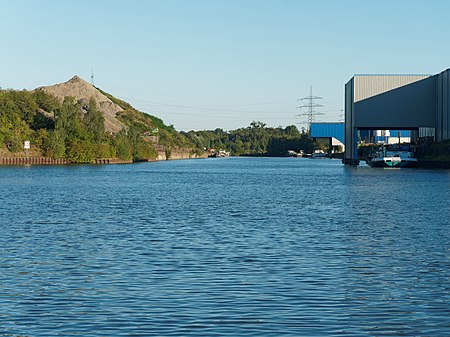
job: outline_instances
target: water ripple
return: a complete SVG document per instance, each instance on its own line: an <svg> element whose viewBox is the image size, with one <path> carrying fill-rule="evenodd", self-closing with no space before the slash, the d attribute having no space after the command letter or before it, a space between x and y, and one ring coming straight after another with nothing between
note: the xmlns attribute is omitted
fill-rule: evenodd
<svg viewBox="0 0 450 337"><path fill-rule="evenodd" d="M231 158L223 160L198 160L131 165L11 168L0 168L0 219L0 336L371 336L450 336L450 234L450 176L447 171L405 170L377 170L362 166L355 169L342 166L338 161L264 158Z"/></svg>

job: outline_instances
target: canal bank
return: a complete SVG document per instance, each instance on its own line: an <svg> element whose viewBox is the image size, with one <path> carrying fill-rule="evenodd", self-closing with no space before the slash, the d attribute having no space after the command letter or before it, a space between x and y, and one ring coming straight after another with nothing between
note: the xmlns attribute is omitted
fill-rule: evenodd
<svg viewBox="0 0 450 337"><path fill-rule="evenodd" d="M96 159L90 163L76 163L71 161L64 158L35 157L0 157L0 166L17 165L59 165L82 164L107 165L112 164L130 164L138 162L153 162L169 160L197 159L208 158L205 156L188 156L183 154L179 154L175 156L168 158L163 155L153 158L142 160L124 160L117 158L106 158Z"/></svg>
<svg viewBox="0 0 450 337"><path fill-rule="evenodd" d="M176 150L171 152L165 151L157 151L158 156L154 158L150 158L139 160L125 160L118 158L97 158L89 163L77 163L64 158L55 158L39 156L10 156L0 157L0 166L7 165L56 165L79 164L97 164L101 165L116 164L130 164L136 162L147 162L171 160L194 159L207 158L207 154L198 155L190 151Z"/></svg>

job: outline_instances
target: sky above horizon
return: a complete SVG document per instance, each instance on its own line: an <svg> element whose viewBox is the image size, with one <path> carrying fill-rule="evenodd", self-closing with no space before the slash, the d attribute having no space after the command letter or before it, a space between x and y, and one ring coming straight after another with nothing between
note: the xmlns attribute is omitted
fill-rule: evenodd
<svg viewBox="0 0 450 337"><path fill-rule="evenodd" d="M64 82L77 75L90 82L92 69L96 86L130 103L138 109L156 116L184 131L222 128L228 130L247 126L253 121L261 121L270 126L306 126L306 117L297 115L308 111L297 107L307 102L297 100L308 95L312 86L314 95L322 97L316 122L341 121L344 101L344 84L355 74L436 74L450 67L450 46L448 42L450 1L379 0L375 1L351 0L208 0L132 0L128 1L108 0L57 1L53 0L0 0L0 41L2 47L0 57L0 88L27 89Z"/></svg>

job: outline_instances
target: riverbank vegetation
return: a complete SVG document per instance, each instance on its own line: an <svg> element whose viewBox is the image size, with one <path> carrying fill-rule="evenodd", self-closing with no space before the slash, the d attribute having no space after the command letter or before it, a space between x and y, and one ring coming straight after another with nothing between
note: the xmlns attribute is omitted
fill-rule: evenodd
<svg viewBox="0 0 450 337"><path fill-rule="evenodd" d="M109 94L108 97L117 101L124 110L117 115L125 126L120 132L114 134L105 132L105 120L94 99L77 101L72 97L65 97L62 102L41 90L32 91L0 90L0 148L3 154L20 155L24 150L24 142L29 140L33 146L30 150L33 155L55 158L63 158L76 163L91 163L97 158L119 158L123 160L142 160L156 158L157 154L154 144L158 143L166 149L193 146L188 139L179 133L171 126L167 126L159 119L138 111L125 102L116 99Z"/></svg>
<svg viewBox="0 0 450 337"><path fill-rule="evenodd" d="M107 97L113 102L122 108L124 110L117 114L117 118L131 130L139 134L144 134L148 136L157 136L159 139L159 143L162 144L171 149L176 148L189 148L194 145L183 135L177 131L175 129L173 125L167 125L159 118L149 114L139 111L128 103L115 97L108 93L98 88L95 88L101 93Z"/></svg>
<svg viewBox="0 0 450 337"><path fill-rule="evenodd" d="M168 158L172 151L189 150L191 154L202 155L206 149L221 149L230 151L232 155L269 156L286 156L289 151L310 153L317 149L326 149L326 145L312 140L306 132L301 132L293 125L285 127L268 127L262 122L254 121L249 126L230 131L220 129L200 131L177 132L173 126L164 124L162 120L154 116L138 111L129 104L95 87L90 87L104 95L121 109L115 116L124 128L115 133L106 131L104 115L94 98L77 100L70 96L56 97L43 90L26 91L8 90L0 90L0 156L36 156L65 159L70 162L79 163L90 163L103 158L117 158L127 161L151 160L159 156L157 151L164 152ZM24 141L30 141L31 149L24 151ZM75 82L71 85L80 85L81 80L76 78ZM89 84L81 82L84 86Z"/></svg>
<svg viewBox="0 0 450 337"><path fill-rule="evenodd" d="M229 131L225 131L221 129L216 129L212 131L196 131L182 132L183 135L199 148L210 149L223 149L231 152L231 155L237 156L241 155L272 156L286 156L289 150L300 152L301 149L306 153L310 153L315 149L327 146L313 141L306 132L300 132L296 127L292 125L285 128L279 127L267 127L265 123L254 121L247 127Z"/></svg>

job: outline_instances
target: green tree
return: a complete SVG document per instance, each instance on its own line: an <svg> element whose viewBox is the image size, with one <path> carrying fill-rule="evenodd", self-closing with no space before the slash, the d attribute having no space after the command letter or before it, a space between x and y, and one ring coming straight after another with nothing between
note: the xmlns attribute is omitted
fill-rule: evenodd
<svg viewBox="0 0 450 337"><path fill-rule="evenodd" d="M98 110L96 102L93 98L90 98L89 105L87 111L83 119L83 123L90 137L94 142L99 143L104 139L105 129L105 120L104 116L102 112Z"/></svg>
<svg viewBox="0 0 450 337"><path fill-rule="evenodd" d="M293 138L299 138L301 134L300 133L298 129L293 125L289 125L291 126L287 126L284 131L286 135L287 136Z"/></svg>
<svg viewBox="0 0 450 337"><path fill-rule="evenodd" d="M23 151L23 147L24 143L25 140L29 140L31 138L32 130L31 130L26 122L22 120L18 119L16 119L13 123L13 131L10 135L10 147L9 147L12 152L16 152Z"/></svg>
<svg viewBox="0 0 450 337"><path fill-rule="evenodd" d="M141 160L147 160L152 158L156 158L157 156L156 150L152 144L141 141L137 143L136 143L134 147L133 159L138 161Z"/></svg>
<svg viewBox="0 0 450 337"><path fill-rule="evenodd" d="M33 92L33 94L34 98L39 108L49 113L54 113L58 109L60 105L57 99L53 96L48 94L43 90L37 90Z"/></svg>
<svg viewBox="0 0 450 337"><path fill-rule="evenodd" d="M75 139L71 139L68 146L66 156L71 162L80 163L93 163L95 155L94 154L94 148L91 142L87 140Z"/></svg>
<svg viewBox="0 0 450 337"><path fill-rule="evenodd" d="M131 143L129 139L124 131L117 133L116 135L113 142L115 150L117 157L123 160L131 160L133 156L133 152Z"/></svg>
<svg viewBox="0 0 450 337"><path fill-rule="evenodd" d="M77 103L73 97L65 97L61 107L55 111L55 129L60 131L65 139L65 140L69 141L78 138L86 139L87 134L83 127L81 117L81 106Z"/></svg>
<svg viewBox="0 0 450 337"><path fill-rule="evenodd" d="M55 158L63 158L65 155L66 149L66 145L65 143L66 137L62 129L56 129L48 133L50 134L49 135L48 140L44 145L44 149L47 156Z"/></svg>
<svg viewBox="0 0 450 337"><path fill-rule="evenodd" d="M41 156L46 154L46 147L48 144L50 135L48 130L44 128L35 131L32 137L32 140L34 144L35 148L41 152Z"/></svg>

